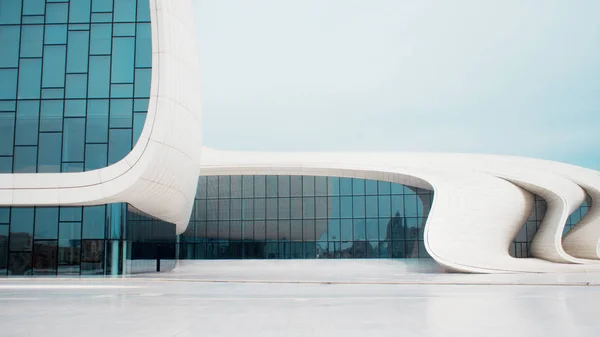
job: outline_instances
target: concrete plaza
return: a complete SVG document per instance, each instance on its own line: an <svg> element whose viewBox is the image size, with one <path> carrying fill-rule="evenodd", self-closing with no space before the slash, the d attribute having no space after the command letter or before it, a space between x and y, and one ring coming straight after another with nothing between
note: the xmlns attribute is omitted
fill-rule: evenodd
<svg viewBox="0 0 600 337"><path fill-rule="evenodd" d="M440 273L429 261L352 260L290 260L286 261L185 261L172 273L146 274L122 278L8 278L0 280L0 336L178 336L362 336L529 336L599 336L600 274L527 274L477 275Z"/></svg>

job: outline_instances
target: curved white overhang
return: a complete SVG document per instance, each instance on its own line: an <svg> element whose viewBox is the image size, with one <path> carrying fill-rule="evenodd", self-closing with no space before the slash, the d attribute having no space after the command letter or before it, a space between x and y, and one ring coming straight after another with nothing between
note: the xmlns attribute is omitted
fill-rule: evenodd
<svg viewBox="0 0 600 337"><path fill-rule="evenodd" d="M86 205L126 202L146 213L162 220L175 223L179 232L184 230L188 223L195 196L201 150L201 119L198 81L199 77L196 30L193 17L193 3L189 0L150 0L152 36L152 82L147 117L140 137L131 152L121 161L101 169L78 173L0 174L0 205L15 206Z"/></svg>
<svg viewBox="0 0 600 337"><path fill-rule="evenodd" d="M201 169L201 175L255 175L259 174L276 175L313 175L363 178L387 181L433 190L434 199L426 225L424 238L426 249L437 262L449 269L466 272L582 272L600 269L600 265L570 255L562 248L561 237L568 216L581 205L585 197L583 189L563 175L531 164L532 159L513 157L482 155L424 153L295 153L242 152L220 151L204 148ZM533 244L535 258L519 259L509 256L508 248L531 213L534 193L546 198L548 209Z"/></svg>

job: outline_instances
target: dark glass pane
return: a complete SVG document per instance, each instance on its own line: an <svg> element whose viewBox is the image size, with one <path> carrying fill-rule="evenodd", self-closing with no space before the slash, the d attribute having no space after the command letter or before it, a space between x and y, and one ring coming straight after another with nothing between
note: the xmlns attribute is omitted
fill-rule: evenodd
<svg viewBox="0 0 600 337"><path fill-rule="evenodd" d="M39 110L40 106L39 101L19 101L17 105L16 133L15 138L16 145L37 145L38 139L38 132ZM12 131L4 130L4 126L0 125L2 129L1 137L7 135L6 137L12 136ZM9 144L12 149L12 140L5 142L4 143L0 137L0 148L4 144ZM3 118L5 114L0 114L0 124L4 124L8 121ZM6 150L0 150L3 154Z"/></svg>
<svg viewBox="0 0 600 337"><path fill-rule="evenodd" d="M9 254L8 273L10 275L32 275L32 252L18 252ZM11 237L11 247L12 245L12 239Z"/></svg>
<svg viewBox="0 0 600 337"><path fill-rule="evenodd" d="M219 199L218 202L218 220L227 220L231 217L229 215L230 213L230 200L228 199Z"/></svg>
<svg viewBox="0 0 600 337"><path fill-rule="evenodd" d="M279 219L290 219L291 214L290 203L290 198L278 198L278 215Z"/></svg>
<svg viewBox="0 0 600 337"><path fill-rule="evenodd" d="M12 210L11 223L10 230L11 234L10 241L10 251L31 251L32 245L34 225L34 207L13 207Z"/></svg>
<svg viewBox="0 0 600 337"><path fill-rule="evenodd" d="M35 239L54 239L54 240L58 238L58 233L59 211L58 207L37 207L35 210Z"/></svg>
<svg viewBox="0 0 600 337"><path fill-rule="evenodd" d="M269 197L276 197L278 192L277 182L279 177L275 176L266 176L267 182L266 190L267 188L266 195Z"/></svg>
<svg viewBox="0 0 600 337"><path fill-rule="evenodd" d="M105 237L106 215L106 208L105 204L100 206L87 206L83 207L83 239L102 239Z"/></svg>
<svg viewBox="0 0 600 337"><path fill-rule="evenodd" d="M238 198L242 196L242 180L241 176L231 176L231 197L233 197Z"/></svg>
<svg viewBox="0 0 600 337"><path fill-rule="evenodd" d="M243 176L242 179L242 185L243 191L242 196L245 197L253 197L254 189L254 176Z"/></svg>
<svg viewBox="0 0 600 337"><path fill-rule="evenodd" d="M276 198L267 198L266 201L266 218L269 219L277 219L278 217L278 199Z"/></svg>
<svg viewBox="0 0 600 337"><path fill-rule="evenodd" d="M29 146L15 146L14 167L14 173L35 173L37 164L37 147Z"/></svg>
<svg viewBox="0 0 600 337"><path fill-rule="evenodd" d="M226 198L230 197L230 176L219 176L218 179L218 184L219 184L218 188L218 192L219 198Z"/></svg>
<svg viewBox="0 0 600 337"><path fill-rule="evenodd" d="M40 133L39 138L40 146L39 144L38 173L56 173L61 171L62 133Z"/></svg>
<svg viewBox="0 0 600 337"><path fill-rule="evenodd" d="M104 272L104 240L82 240L81 265L81 274L90 275L102 275Z"/></svg>
<svg viewBox="0 0 600 337"><path fill-rule="evenodd" d="M329 217L328 204L328 198L326 197L316 197L315 200L315 217L318 218L325 218Z"/></svg>
<svg viewBox="0 0 600 337"><path fill-rule="evenodd" d="M206 190L206 197L209 198L217 198L218 196L218 176L209 176L207 177Z"/></svg>
<svg viewBox="0 0 600 337"><path fill-rule="evenodd" d="M302 177L300 176L290 176L290 192L291 196L302 196Z"/></svg>
<svg viewBox="0 0 600 337"><path fill-rule="evenodd" d="M87 144L86 148L85 169L86 171L91 170L102 168L107 166L107 144Z"/></svg>
<svg viewBox="0 0 600 337"><path fill-rule="evenodd" d="M302 198L297 197L295 198L290 198L291 212L291 218L294 219L301 219L302 217L302 206L303 202Z"/></svg>
<svg viewBox="0 0 600 337"><path fill-rule="evenodd" d="M352 218L353 216L352 206L353 204L353 198L348 196L349 197L340 197L340 214L342 218Z"/></svg>
<svg viewBox="0 0 600 337"><path fill-rule="evenodd" d="M66 118L64 121L63 144L62 161L72 161L83 162L84 158L85 123L85 118Z"/></svg>
<svg viewBox="0 0 600 337"><path fill-rule="evenodd" d="M37 275L55 275L57 271L57 241L54 240L50 241L35 241L33 251L33 273Z"/></svg>
<svg viewBox="0 0 600 337"><path fill-rule="evenodd" d="M6 113L2 112L4 113L0 113L0 155L12 155L13 153L15 117L15 113Z"/></svg>
<svg viewBox="0 0 600 337"><path fill-rule="evenodd" d="M278 179L278 195L281 197L285 197L290 196L290 177L288 176L279 176Z"/></svg>
<svg viewBox="0 0 600 337"><path fill-rule="evenodd" d="M131 129L110 129L109 136L109 146L108 161L108 165L111 165L126 157L125 156L129 153L131 149L132 139L132 133Z"/></svg>
<svg viewBox="0 0 600 337"><path fill-rule="evenodd" d="M304 197L303 200L302 208L303 218L308 219L314 219L315 217L315 201L314 197Z"/></svg>
<svg viewBox="0 0 600 337"><path fill-rule="evenodd" d="M82 207L66 207L64 206L60 208L60 221L81 221L82 219Z"/></svg>
<svg viewBox="0 0 600 337"><path fill-rule="evenodd" d="M366 219L366 231L367 239L370 240L379 240L379 220L377 219Z"/></svg>
<svg viewBox="0 0 600 337"><path fill-rule="evenodd" d="M254 196L257 197L264 197L266 194L266 180L265 176L261 175L256 175L258 176L254 176Z"/></svg>

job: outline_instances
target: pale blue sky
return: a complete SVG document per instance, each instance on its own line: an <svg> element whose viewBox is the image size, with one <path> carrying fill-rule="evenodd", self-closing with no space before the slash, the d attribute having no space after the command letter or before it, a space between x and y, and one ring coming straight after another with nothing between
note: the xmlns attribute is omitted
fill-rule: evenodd
<svg viewBox="0 0 600 337"><path fill-rule="evenodd" d="M600 0L405 1L401 0L197 0L197 17L203 85L204 144L215 148L243 150L366 151L440 151L506 154L552 159L600 169Z"/></svg>

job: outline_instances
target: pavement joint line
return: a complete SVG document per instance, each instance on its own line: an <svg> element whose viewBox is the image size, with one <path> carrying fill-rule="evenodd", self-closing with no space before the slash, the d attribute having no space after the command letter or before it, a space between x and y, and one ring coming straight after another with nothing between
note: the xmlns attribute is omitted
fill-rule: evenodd
<svg viewBox="0 0 600 337"><path fill-rule="evenodd" d="M600 283L586 281L574 282L548 282L544 283L540 282L475 282L429 281L345 281L311 280L246 280L210 279L189 279L167 278L140 278L124 277L122 278L50 278L46 279L34 278L10 278L0 279L0 284L14 282L30 282L34 283L53 282L129 282L149 283L170 282L201 283L227 283L250 284L305 284L338 285L425 285L452 286L540 286L595 287L600 286Z"/></svg>

